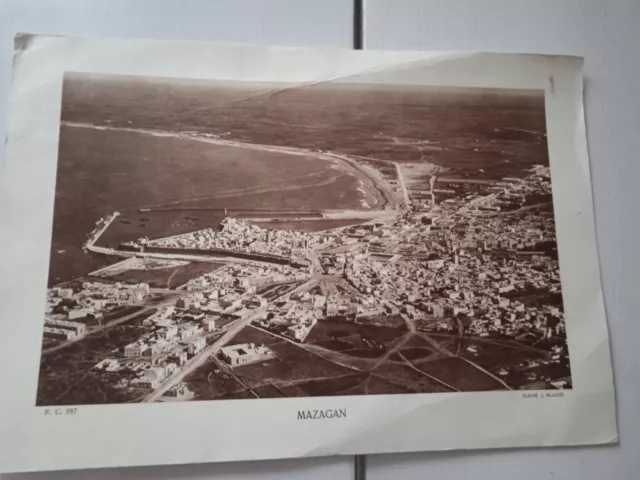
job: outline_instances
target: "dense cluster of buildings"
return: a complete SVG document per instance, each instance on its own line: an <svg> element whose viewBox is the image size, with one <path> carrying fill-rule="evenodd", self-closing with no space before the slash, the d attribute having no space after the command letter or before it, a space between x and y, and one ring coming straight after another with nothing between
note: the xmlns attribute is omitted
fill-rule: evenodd
<svg viewBox="0 0 640 480"><path fill-rule="evenodd" d="M530 335L545 337L564 334L564 322L561 308L559 268L556 252L548 250L550 245L556 247L553 214L534 210L548 205L522 205L532 194L542 198L552 192L548 168L536 167L524 179L509 179L487 187L487 194L451 199L445 205L435 206L428 200L418 201L389 228L384 226L361 226L358 231L368 243L370 255L347 254L344 263L344 275L353 286L361 292L371 308L402 313L414 320L431 320L420 324L436 329L456 329L456 322L449 321L450 317L461 316L472 333L481 336L496 334L511 336ZM503 212L503 205L510 205L510 209ZM554 294L558 300L548 301ZM534 301L545 296L545 301Z"/></svg>
<svg viewBox="0 0 640 480"><path fill-rule="evenodd" d="M399 314L427 330L457 330L461 324L467 333L479 336L501 335L516 338L534 337L538 339L565 335L558 261L555 246L555 232L552 212L536 211L549 203L527 205L526 201L533 196L541 198L552 193L548 168L535 166L528 176L487 185L476 194L448 200L444 205L434 205L430 199L414 201L394 222L362 225L342 229L332 237L331 247L317 251L325 275L341 276L338 286L349 287L331 291L323 295L299 294L269 304L269 316L256 321L261 327L280 332L300 341L304 340L318 320L334 316L369 316ZM337 249L336 244L354 247Z"/></svg>
<svg viewBox="0 0 640 480"><path fill-rule="evenodd" d="M86 324L79 322L56 320L50 317L45 318L44 334L45 338L49 338L61 340L69 340L74 339L83 335L86 333Z"/></svg>
<svg viewBox="0 0 640 480"><path fill-rule="evenodd" d="M309 272L297 270L287 266L270 264L263 266L231 264L192 280L186 286L187 294L178 301L178 305L183 305L188 308L196 308L204 313L241 315L249 311L259 309L266 309L269 303L266 297L256 292L281 285L294 284L309 280Z"/></svg>
<svg viewBox="0 0 640 480"><path fill-rule="evenodd" d="M314 295L307 291L303 293L296 293L289 295L282 299L269 303L266 313L261 317L254 320L254 325L278 333L282 334L298 341L303 342L306 338L319 319L325 318L326 312L326 297L323 295Z"/></svg>
<svg viewBox="0 0 640 480"><path fill-rule="evenodd" d="M160 309L144 321L149 331L133 342L124 347L122 357L100 362L94 368L107 372L129 373L122 378L121 387L126 385L142 388L156 388L161 382L184 366L192 358L199 354L207 345L206 339L207 335L216 331L216 321L219 317L205 313L195 306L196 304L185 299L179 299L178 305Z"/></svg>
<svg viewBox="0 0 640 480"><path fill-rule="evenodd" d="M282 284L292 283L306 280L309 276L308 269L298 269L285 265L272 264L254 265L229 264L215 271L191 280L186 285L187 291L212 291L237 287L245 290L262 288Z"/></svg>
<svg viewBox="0 0 640 480"><path fill-rule="evenodd" d="M154 247L198 249L212 250L218 249L237 252L265 254L295 259L307 257L310 250L323 247L329 244L332 237L311 233L288 230L272 230L263 228L247 221L228 216L222 222L219 229L206 229L173 237L149 241L146 245Z"/></svg>
<svg viewBox="0 0 640 480"><path fill-rule="evenodd" d="M45 312L45 326L44 331L45 337L64 340L69 340L85 334L87 329L86 321L93 319L101 319L105 313L118 307L138 305L144 300L149 293L149 284L143 283L133 285L118 283L83 282L80 287L56 287L48 290Z"/></svg>
<svg viewBox="0 0 640 480"><path fill-rule="evenodd" d="M150 328L139 338L125 347L120 358L106 359L95 367L104 372L127 372L123 385L154 389L206 348L206 337L216 329L216 320L225 314L240 318L250 314L253 326L303 343L314 328L323 319L339 317L355 322L360 317L400 316L421 331L462 331L477 337L498 336L535 341L565 336L553 214L551 209L549 168L536 166L523 178L477 184L463 193L445 188L443 199L430 181L430 193L412 198L393 219L316 233L265 229L243 220L227 217L218 230L208 229L146 243L161 248L212 249L272 255L300 260L299 265L255 262L233 263L189 281L175 306L162 309L145 321ZM46 334L54 337L84 335L83 323L74 321L115 306L139 304L149 292L148 285L84 283L81 290L59 288L48 291ZM218 354L231 368L275 358L271 349L249 343L223 346ZM565 341L555 343L551 362L567 357ZM178 385L167 394L177 398L188 394Z"/></svg>

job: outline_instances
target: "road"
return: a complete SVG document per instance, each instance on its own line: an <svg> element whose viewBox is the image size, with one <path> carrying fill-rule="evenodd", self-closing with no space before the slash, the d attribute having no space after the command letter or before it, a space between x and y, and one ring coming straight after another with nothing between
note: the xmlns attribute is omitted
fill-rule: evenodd
<svg viewBox="0 0 640 480"><path fill-rule="evenodd" d="M528 133L533 135L537 135L542 137L546 137L548 135L544 132L534 131L520 128L510 127L506 127L508 128L504 128L504 130L508 130L520 132L524 133Z"/></svg>
<svg viewBox="0 0 640 480"><path fill-rule="evenodd" d="M120 214L119 212L114 212L107 220L103 226L89 239L85 245L86 249L92 247L95 243L104 233L111 224Z"/></svg>
<svg viewBox="0 0 640 480"><path fill-rule="evenodd" d="M429 178L430 192L431 198L431 205L435 207L436 206L436 202L434 190L435 188L435 184L437 180L437 174L439 171L440 167L436 166L435 166L433 171L430 177Z"/></svg>
<svg viewBox="0 0 640 480"><path fill-rule="evenodd" d="M400 164L394 162L399 184L402 191L403 202L405 206L409 206L410 202L408 191L405 184L404 177L401 169Z"/></svg>
<svg viewBox="0 0 640 480"><path fill-rule="evenodd" d="M275 302L291 295L295 295L310 290L316 286L320 281L320 276L314 276L308 280L292 290L288 291L270 301L271 303Z"/></svg>
<svg viewBox="0 0 640 480"><path fill-rule="evenodd" d="M378 358L376 362L370 370L373 370L381 365L385 362L395 353L399 352L414 336L413 332L409 331L402 336L400 340L395 343L392 348L388 349L382 356Z"/></svg>
<svg viewBox="0 0 640 480"><path fill-rule="evenodd" d="M429 343L440 352L452 357L456 357L472 366L486 375L490 377L502 385L508 390L512 390L514 389L510 386L503 380L491 372L465 357L461 355L457 355L452 352L440 344L424 332L417 332L417 334Z"/></svg>
<svg viewBox="0 0 640 480"><path fill-rule="evenodd" d="M415 322L406 315L401 315L407 324L409 328L410 333L414 333L422 338L439 351L449 356L456 357L464 361L483 373L495 380L509 390L514 390L506 382L491 372L474 362L459 354L455 354L443 346L424 332L417 331L416 328ZM420 370L418 371L425 373ZM456 317L458 321L460 320Z"/></svg>
<svg viewBox="0 0 640 480"><path fill-rule="evenodd" d="M204 363L212 355L216 355L222 347L226 344L245 327L249 325L255 319L264 313L267 309L260 309L249 315L234 322L221 337L190 360L186 366L166 379L160 386L144 399L144 402L153 402L157 400L166 392L174 386L183 381L183 379Z"/></svg>
<svg viewBox="0 0 640 480"><path fill-rule="evenodd" d="M214 362L220 370L225 371L229 375L234 378L235 381L242 386L245 390L249 392L256 398L260 398L260 396L256 393L254 389L253 389L233 371L233 368L229 367L226 363L213 356L212 358Z"/></svg>
<svg viewBox="0 0 640 480"><path fill-rule="evenodd" d="M145 307L141 310L135 312L113 320L101 326L90 331L84 335L75 338L64 342L55 346L42 351L42 355L43 357L49 354L68 347L90 336L128 321L137 316L162 306L165 304L157 304L159 305ZM174 302L176 300L171 298L170 302Z"/></svg>
<svg viewBox="0 0 640 480"><path fill-rule="evenodd" d="M103 247L98 247L93 245L86 247L88 251L105 255L118 256L125 258L137 257L142 258L148 258L164 260L170 260L193 261L205 263L239 263L247 265L254 265L261 266L265 264L272 264L272 262L246 259L227 256L216 256L204 255L182 254L156 253L140 252L133 252L117 250Z"/></svg>
<svg viewBox="0 0 640 480"><path fill-rule="evenodd" d="M142 309L127 315L115 319L97 328L93 329L86 334L67 341L42 351L43 356L65 348L86 338L92 335L126 322L137 316L155 309L158 309L173 304L178 296L175 291L162 288L153 288L149 290L152 293L157 293L165 295L169 295L169 297L157 303L153 303L146 306Z"/></svg>
<svg viewBox="0 0 640 480"><path fill-rule="evenodd" d="M387 360L389 356L400 348L413 336L413 332L408 332L398 344L398 348L391 349L380 359L358 359L358 366L348 361L354 359L350 356L326 349L317 345L300 343L286 337L258 327L251 326L262 332L283 340L325 360L348 369L368 374L369 375L365 382L365 395L367 391L368 382L371 377L375 377L388 382L389 380L374 373L374 370ZM461 391L438 378L415 367L405 358L399 354L408 366L420 374L453 391Z"/></svg>
<svg viewBox="0 0 640 480"><path fill-rule="evenodd" d="M403 359L405 364L410 368L422 375L426 377L447 388L456 392L460 392L460 390L453 386L436 377L421 370L416 367L403 355L399 352L399 356Z"/></svg>
<svg viewBox="0 0 640 480"><path fill-rule="evenodd" d="M359 358L355 359L354 357L313 344L296 341L288 337L254 325L250 327L289 343L306 351L311 354L335 364L359 372L365 372L368 370L362 368L362 365L371 366L375 359ZM356 363L361 364L356 366Z"/></svg>

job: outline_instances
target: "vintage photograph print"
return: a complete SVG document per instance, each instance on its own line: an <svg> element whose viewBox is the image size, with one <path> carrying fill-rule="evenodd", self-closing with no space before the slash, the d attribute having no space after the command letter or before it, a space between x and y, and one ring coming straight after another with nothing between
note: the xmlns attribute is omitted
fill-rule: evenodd
<svg viewBox="0 0 640 480"><path fill-rule="evenodd" d="M571 388L545 121L544 91L332 82L302 85L67 73L64 77L49 277L36 405L42 406L332 396Z"/></svg>

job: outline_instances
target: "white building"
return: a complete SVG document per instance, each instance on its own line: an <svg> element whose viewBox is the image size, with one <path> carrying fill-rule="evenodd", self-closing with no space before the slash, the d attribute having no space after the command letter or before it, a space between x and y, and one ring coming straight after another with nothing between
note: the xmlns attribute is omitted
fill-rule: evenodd
<svg viewBox="0 0 640 480"><path fill-rule="evenodd" d="M158 334L161 338L168 339L166 340L173 338L177 335L178 331L178 326L176 325L169 325L165 327L158 330Z"/></svg>
<svg viewBox="0 0 640 480"><path fill-rule="evenodd" d="M202 331L201 327L195 324L186 323L184 327L180 329L180 341L184 341L188 339L193 336L200 334Z"/></svg>
<svg viewBox="0 0 640 480"><path fill-rule="evenodd" d="M65 340L70 340L77 337L77 334L72 330L70 330L45 326L44 329L44 336L48 338L60 339Z"/></svg>
<svg viewBox="0 0 640 480"><path fill-rule="evenodd" d="M82 318L86 317L90 312L88 309L82 308L76 308L68 311L68 318L71 320Z"/></svg>
<svg viewBox="0 0 640 480"><path fill-rule="evenodd" d="M254 344L238 344L221 348L221 356L231 367L245 365L270 359L274 357L274 355L272 351L263 345L258 347Z"/></svg>
<svg viewBox="0 0 640 480"><path fill-rule="evenodd" d="M432 270L442 268L444 265L444 260L442 259L438 259L434 260L430 260L426 262L427 269L428 268Z"/></svg>
<svg viewBox="0 0 640 480"><path fill-rule="evenodd" d="M310 332L311 328L309 326L301 324L295 324L297 325L290 326L287 330L287 334L296 340L303 342L306 338Z"/></svg>
<svg viewBox="0 0 640 480"><path fill-rule="evenodd" d="M195 355L202 351L206 347L206 342L205 338L200 336L201 337L196 337L191 340L187 346L187 350L190 355Z"/></svg>
<svg viewBox="0 0 640 480"><path fill-rule="evenodd" d="M213 332L216 328L216 317L206 316L202 319L202 325L204 329L205 332Z"/></svg>
<svg viewBox="0 0 640 480"><path fill-rule="evenodd" d="M135 357L142 356L146 351L149 348L147 344L135 342L124 347L124 353L125 357Z"/></svg>
<svg viewBox="0 0 640 480"><path fill-rule="evenodd" d="M68 330L72 330L77 336L86 334L86 326L84 323L59 320L55 320L48 318L45 321L45 326L50 327L56 329L56 328Z"/></svg>
<svg viewBox="0 0 640 480"><path fill-rule="evenodd" d="M142 376L132 381L132 384L138 387L143 388L149 388L153 389L158 388L161 383L165 377L165 369L161 367L152 367L144 372Z"/></svg>

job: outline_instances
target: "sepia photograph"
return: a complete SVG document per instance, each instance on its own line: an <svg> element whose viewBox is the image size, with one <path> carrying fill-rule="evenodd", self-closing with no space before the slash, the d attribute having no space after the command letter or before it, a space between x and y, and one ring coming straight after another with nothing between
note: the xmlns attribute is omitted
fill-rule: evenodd
<svg viewBox="0 0 640 480"><path fill-rule="evenodd" d="M51 249L36 404L42 406L393 394L572 389L560 274L546 128L544 91L377 83L362 79L306 84L203 80L66 72L63 83Z"/></svg>

